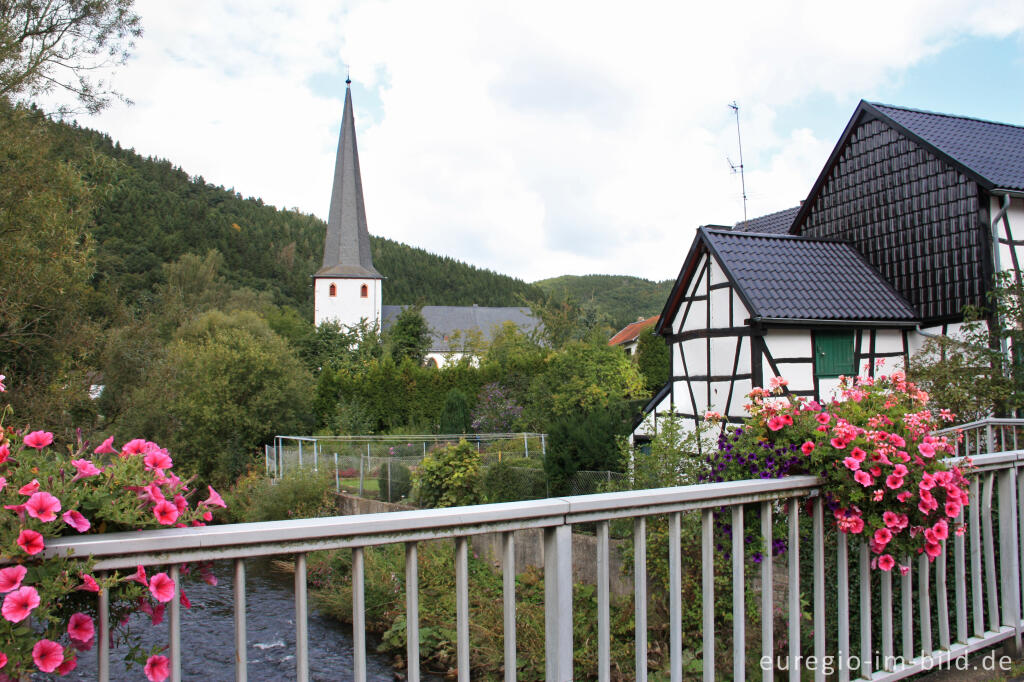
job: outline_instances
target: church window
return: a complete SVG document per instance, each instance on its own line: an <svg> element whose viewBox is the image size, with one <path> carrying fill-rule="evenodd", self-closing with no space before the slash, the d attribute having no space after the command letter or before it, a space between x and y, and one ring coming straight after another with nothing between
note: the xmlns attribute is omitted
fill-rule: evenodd
<svg viewBox="0 0 1024 682"><path fill-rule="evenodd" d="M815 373L816 377L837 377L841 375L853 376L856 372L856 363L854 353L854 331L819 331L814 333Z"/></svg>
<svg viewBox="0 0 1024 682"><path fill-rule="evenodd" d="M337 289L336 285L332 283L329 287L329 296L331 297L335 297L337 293Z"/></svg>
<svg viewBox="0 0 1024 682"><path fill-rule="evenodd" d="M360 294L361 298L367 298L368 296L368 288L366 284L362 284L360 291Z"/></svg>

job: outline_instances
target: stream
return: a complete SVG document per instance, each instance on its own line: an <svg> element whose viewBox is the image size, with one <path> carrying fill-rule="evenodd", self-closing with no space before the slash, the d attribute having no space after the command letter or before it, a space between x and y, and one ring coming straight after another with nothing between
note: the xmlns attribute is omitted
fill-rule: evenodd
<svg viewBox="0 0 1024 682"><path fill-rule="evenodd" d="M268 559L251 559L246 562L246 613L248 681L279 681L296 679L295 664L294 583L292 575L273 570ZM182 680L234 681L233 572L231 562L218 562L214 570L219 585L211 586L198 579L186 579L183 584L192 609L182 609L181 635L183 645ZM351 628L317 612L310 598L308 622L310 679L327 682L351 680L353 655ZM129 627L140 636L143 650L166 645L168 638L167 618L161 625L152 626L148 615L137 613L132 616ZM395 670L387 657L373 654L374 642L367 644L367 680L395 681ZM111 650L111 680L147 680L140 665L128 670L124 658L128 650L122 646ZM80 655L76 669L62 679L94 681L97 674L96 647Z"/></svg>

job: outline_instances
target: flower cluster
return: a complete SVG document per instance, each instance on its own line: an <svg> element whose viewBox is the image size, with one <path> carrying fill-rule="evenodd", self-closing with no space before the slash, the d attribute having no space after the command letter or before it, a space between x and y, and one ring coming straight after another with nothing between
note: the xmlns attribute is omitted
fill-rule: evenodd
<svg viewBox="0 0 1024 682"><path fill-rule="evenodd" d="M128 614L141 609L159 622L166 603L178 595L184 605L188 600L165 571L147 578L142 566L131 576L93 577L90 559L45 556L46 540L64 535L172 526L203 525L211 519L210 507L226 505L211 487L205 500L193 505L188 499L196 493L172 471L173 461L168 452L154 443L137 438L117 450L111 437L91 451L81 440L68 456L54 447L54 434L40 430L23 433L0 424L0 598L0 679L23 679L38 672L64 675L75 668L78 654L92 648L95 638L95 593L104 588L110 593L114 623L124 623ZM145 661L144 673L153 682L167 679L168 660L154 651Z"/></svg>
<svg viewBox="0 0 1024 682"><path fill-rule="evenodd" d="M968 502L968 485L960 465L947 465L943 458L955 452L954 443L932 434L940 420L952 421L954 416L945 409L936 414L927 408L928 395L909 382L900 370L887 375L841 378L837 397L827 405L787 393L787 381L776 376L768 389L756 388L749 394L749 417L743 426L722 434L717 452L705 459L708 466L703 480L711 481L805 473L824 477L826 499L838 531L865 537L874 556L872 566L889 572L902 559L924 553L931 561L941 553L941 543L952 533L964 533L961 511Z"/></svg>

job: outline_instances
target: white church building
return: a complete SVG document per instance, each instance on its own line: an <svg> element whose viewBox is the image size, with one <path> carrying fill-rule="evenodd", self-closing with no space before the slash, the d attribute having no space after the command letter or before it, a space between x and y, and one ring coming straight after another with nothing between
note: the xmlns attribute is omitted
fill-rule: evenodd
<svg viewBox="0 0 1024 682"><path fill-rule="evenodd" d="M383 330L388 329L405 305L382 305L384 277L373 265L357 148L350 80L347 84L325 240L322 266L314 275L314 322L316 327L328 321L351 327L365 321L376 324ZM431 331L431 343L425 362L438 367L461 357L463 353L451 344L462 335L457 332L478 331L487 339L505 323L510 322L525 331L533 331L540 323L526 307L487 307L475 306L423 306L421 312Z"/></svg>

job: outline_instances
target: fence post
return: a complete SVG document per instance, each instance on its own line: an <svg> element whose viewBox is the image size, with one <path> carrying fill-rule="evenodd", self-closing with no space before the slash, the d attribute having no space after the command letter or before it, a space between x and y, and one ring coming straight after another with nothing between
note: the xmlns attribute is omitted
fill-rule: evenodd
<svg viewBox="0 0 1024 682"><path fill-rule="evenodd" d="M572 557L571 527L566 525L544 528L545 623L545 638L546 680L564 682L572 679L573 675Z"/></svg>
<svg viewBox="0 0 1024 682"><path fill-rule="evenodd" d="M1020 568L1017 564L1018 558L1017 496L1016 469L1010 468L999 473L998 486L999 506L1000 558L1000 590L1002 597L1002 624L1012 626L1015 631L1012 656L1020 656L1022 631L1020 619Z"/></svg>
<svg viewBox="0 0 1024 682"><path fill-rule="evenodd" d="M364 493L364 459L362 453L360 453L359 472L359 496L362 497ZM369 452L369 443L367 448ZM367 454L367 459L369 456Z"/></svg>
<svg viewBox="0 0 1024 682"><path fill-rule="evenodd" d="M336 452L332 454L334 454L334 467L336 482L336 493L340 493L340 476L338 466L338 453Z"/></svg>
<svg viewBox="0 0 1024 682"><path fill-rule="evenodd" d="M389 457L387 460L387 477L388 481L387 486L387 500L390 504L392 501L392 462L393 458Z"/></svg>
<svg viewBox="0 0 1024 682"><path fill-rule="evenodd" d="M524 446L524 457L528 458L529 457L529 453L528 438L526 433L523 434Z"/></svg>
<svg viewBox="0 0 1024 682"><path fill-rule="evenodd" d="M303 464L303 442L300 438L298 441L298 466L301 471Z"/></svg>
<svg viewBox="0 0 1024 682"><path fill-rule="evenodd" d="M993 429L991 422L986 425L986 433L988 446L987 451L989 453L995 452L994 434Z"/></svg>
<svg viewBox="0 0 1024 682"><path fill-rule="evenodd" d="M314 473L318 473L318 442L314 441L313 445L314 449Z"/></svg>

